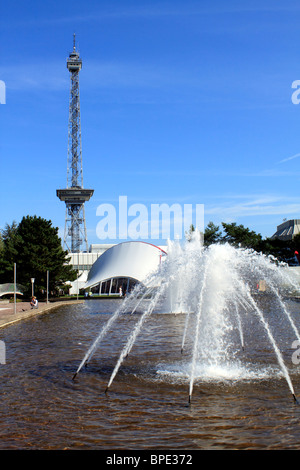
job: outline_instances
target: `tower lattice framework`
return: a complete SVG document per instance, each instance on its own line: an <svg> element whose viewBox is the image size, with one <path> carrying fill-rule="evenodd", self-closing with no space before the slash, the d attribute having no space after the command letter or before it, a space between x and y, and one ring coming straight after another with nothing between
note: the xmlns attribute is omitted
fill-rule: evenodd
<svg viewBox="0 0 300 470"><path fill-rule="evenodd" d="M67 67L70 73L70 91L69 114L68 139L67 185L66 189L57 189L57 195L60 200L64 201L66 205L66 209L64 239L64 245L69 252L76 253L80 252L82 243L84 243L85 251L88 251L88 246L84 206L85 202L89 200L93 194L94 190L83 188L82 152L81 137L80 107L79 84L79 73L82 67L82 61L76 49L75 38L75 33L74 36L73 50L69 55L67 62Z"/></svg>

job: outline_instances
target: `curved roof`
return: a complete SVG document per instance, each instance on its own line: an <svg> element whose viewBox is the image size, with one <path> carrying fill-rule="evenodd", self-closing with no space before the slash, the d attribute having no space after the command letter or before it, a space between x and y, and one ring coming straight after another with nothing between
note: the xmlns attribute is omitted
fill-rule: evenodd
<svg viewBox="0 0 300 470"><path fill-rule="evenodd" d="M161 257L167 253L162 249L150 243L135 241L131 241L118 244L105 251L92 266L91 270L90 270L85 288L91 287L104 280L117 277L129 277L137 280L141 282L145 281L148 275L158 267L161 261Z"/></svg>
<svg viewBox="0 0 300 470"><path fill-rule="evenodd" d="M14 284L12 283L6 283L4 284L0 284L0 297L9 294L14 294ZM24 287L19 284L16 284L16 294L23 295Z"/></svg>

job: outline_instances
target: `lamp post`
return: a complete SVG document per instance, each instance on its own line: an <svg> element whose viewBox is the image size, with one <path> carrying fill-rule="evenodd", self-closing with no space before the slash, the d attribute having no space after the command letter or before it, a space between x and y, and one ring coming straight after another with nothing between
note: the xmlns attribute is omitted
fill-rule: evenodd
<svg viewBox="0 0 300 470"><path fill-rule="evenodd" d="M14 263L14 314L16 314L16 263Z"/></svg>
<svg viewBox="0 0 300 470"><path fill-rule="evenodd" d="M35 278L31 278L32 290L32 298L34 295L34 286Z"/></svg>
<svg viewBox="0 0 300 470"><path fill-rule="evenodd" d="M46 297L47 295L46 302L48 304L49 299L48 295L49 297L49 270L47 270L47 292Z"/></svg>

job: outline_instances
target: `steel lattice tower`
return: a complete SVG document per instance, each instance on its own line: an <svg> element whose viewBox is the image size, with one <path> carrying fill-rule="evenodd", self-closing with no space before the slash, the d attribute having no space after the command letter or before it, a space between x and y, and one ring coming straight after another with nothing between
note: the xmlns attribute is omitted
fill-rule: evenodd
<svg viewBox="0 0 300 470"><path fill-rule="evenodd" d="M69 55L67 62L67 67L70 73L70 91L69 114L68 141L67 187L66 189L58 189L56 192L60 200L65 202L66 206L64 241L64 245L69 252L78 253L83 242L84 242L86 251L88 251L88 246L84 207L84 203L90 199L93 194L94 190L83 188L82 154L81 141L80 103L79 92L79 72L82 66L82 61L76 49L75 40L75 33L74 36L73 50Z"/></svg>

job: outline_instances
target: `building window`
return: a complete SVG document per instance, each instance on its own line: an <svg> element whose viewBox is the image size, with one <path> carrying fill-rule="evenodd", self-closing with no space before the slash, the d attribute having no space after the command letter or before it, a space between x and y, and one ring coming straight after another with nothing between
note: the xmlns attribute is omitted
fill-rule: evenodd
<svg viewBox="0 0 300 470"><path fill-rule="evenodd" d="M120 295L120 291L124 295L131 292L138 283L137 279L120 277L121 278L114 278L103 281L96 285L90 288L93 295Z"/></svg>
<svg viewBox="0 0 300 470"><path fill-rule="evenodd" d="M110 288L111 280L106 280L108 281L101 282L101 294L106 294L107 296L110 292Z"/></svg>
<svg viewBox="0 0 300 470"><path fill-rule="evenodd" d="M99 294L99 292L100 284L97 285L91 288L91 292L94 294Z"/></svg>
<svg viewBox="0 0 300 470"><path fill-rule="evenodd" d="M111 294L120 294L120 288L123 294L123 295L127 292L128 282L128 278L113 278L112 281Z"/></svg>

